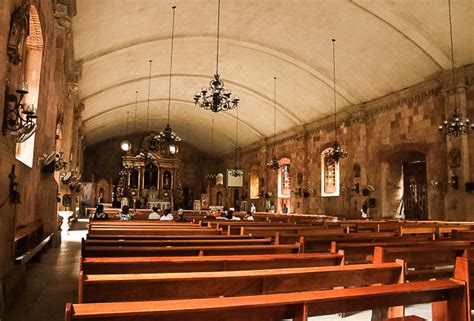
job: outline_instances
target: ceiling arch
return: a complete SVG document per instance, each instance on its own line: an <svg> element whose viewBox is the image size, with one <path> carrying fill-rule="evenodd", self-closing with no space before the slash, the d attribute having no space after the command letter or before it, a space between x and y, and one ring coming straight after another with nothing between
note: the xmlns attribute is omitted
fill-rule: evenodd
<svg viewBox="0 0 474 321"><path fill-rule="evenodd" d="M283 132L333 114L332 59L331 38L335 38L337 63L336 83L338 110L378 98L424 81L450 68L449 30L446 0L418 1L396 0L382 3L363 0L302 0L298 1L242 0L221 0L221 20L220 75L230 89L242 99L239 108L240 131L239 144L244 147L273 136L273 76L278 76L277 107L277 132ZM215 69L217 0L164 0L108 1L82 0L78 2L77 16L72 20L76 60L82 64L79 96L85 107L82 115L85 125L86 145L122 135L126 124L126 112L134 109L135 91L139 91L138 117L138 132L146 132L148 77L148 59L153 60L149 115L156 128L163 128L166 121L172 4L176 6L175 48L173 60L171 124L174 131L189 143L211 155L209 134L210 118L216 118L216 130L221 138L216 150L223 154L235 148L231 138L235 135L235 112L213 114L193 106L193 94L210 81ZM466 0L452 2L455 57L458 66L474 63L474 27L474 2Z"/></svg>

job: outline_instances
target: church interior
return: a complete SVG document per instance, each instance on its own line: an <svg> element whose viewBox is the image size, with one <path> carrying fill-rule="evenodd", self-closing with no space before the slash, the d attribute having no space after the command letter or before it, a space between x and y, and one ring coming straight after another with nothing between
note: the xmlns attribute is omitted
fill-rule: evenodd
<svg viewBox="0 0 474 321"><path fill-rule="evenodd" d="M2 132L0 139L0 321L35 320L274 320L456 320L471 320L469 271L473 271L469 254L474 241L474 79L474 0L301 0L295 1L241 0L1 0L0 5L0 90ZM147 218L152 211L158 213L159 222ZM173 221L162 220L168 211Z"/></svg>

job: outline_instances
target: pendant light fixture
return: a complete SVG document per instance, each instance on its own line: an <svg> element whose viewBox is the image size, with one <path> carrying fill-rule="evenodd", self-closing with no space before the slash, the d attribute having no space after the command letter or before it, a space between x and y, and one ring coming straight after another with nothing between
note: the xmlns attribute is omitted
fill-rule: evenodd
<svg viewBox="0 0 474 321"><path fill-rule="evenodd" d="M280 168L280 164L278 159L276 156L276 99L277 81L277 77L274 77L274 125L273 146L273 156L271 160L266 164L268 168L275 170L277 170Z"/></svg>
<svg viewBox="0 0 474 321"><path fill-rule="evenodd" d="M230 170L230 175L234 177L239 177L243 176L243 170L239 169L238 166L238 162L240 151L240 149L238 143L238 139L239 119L239 111L237 108L236 113L236 137L235 148L236 146L235 153L235 164L234 168Z"/></svg>
<svg viewBox="0 0 474 321"><path fill-rule="evenodd" d="M161 145L161 152L167 156L172 156L178 154L180 145L181 138L176 135L172 130L170 126L170 108L171 104L172 72L173 62L174 40L175 12L176 6L172 6L172 25L171 40L170 61L169 78L168 109L168 113L167 124L165 128L156 138L160 141Z"/></svg>
<svg viewBox="0 0 474 321"><path fill-rule="evenodd" d="M333 93L334 115L335 140L334 143L333 148L329 153L329 157L337 161L348 156L348 152L344 151L338 142L338 133L337 120L336 97L336 69L335 46L335 39L332 39L333 64Z"/></svg>
<svg viewBox="0 0 474 321"><path fill-rule="evenodd" d="M214 119L212 119L211 126L211 150L212 156L214 153L214 133ZM210 173L206 175L205 178L209 180L209 181L215 178L217 176L213 173Z"/></svg>
<svg viewBox="0 0 474 321"><path fill-rule="evenodd" d="M132 144L130 140L128 139L129 135L129 111L127 111L127 115L126 134L126 138L120 142L120 147L122 151L126 152L130 152L132 148Z"/></svg>
<svg viewBox="0 0 474 321"><path fill-rule="evenodd" d="M473 129L474 131L474 124L467 118L463 121L463 116L460 109L457 105L456 98L455 68L454 57L454 51L453 40L452 27L451 6L451 2L452 1L448 0L449 20L450 36L452 75L453 90L454 106L452 114L450 115L450 119L444 120L442 124L437 128L440 132L448 136L458 137L470 134Z"/></svg>
<svg viewBox="0 0 474 321"><path fill-rule="evenodd" d="M194 97L195 105L202 108L216 112L231 110L237 107L240 100L238 96L232 96L231 90L226 90L224 87L224 82L220 79L219 70L219 52L220 30L220 0L218 0L217 30L217 43L216 66L216 71L213 79L209 83L209 88L204 87L199 91L197 91Z"/></svg>

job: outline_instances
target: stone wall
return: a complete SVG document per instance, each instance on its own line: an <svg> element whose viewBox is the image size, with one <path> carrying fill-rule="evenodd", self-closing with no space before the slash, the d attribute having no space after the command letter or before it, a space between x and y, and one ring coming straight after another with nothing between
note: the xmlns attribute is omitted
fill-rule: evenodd
<svg viewBox="0 0 474 321"><path fill-rule="evenodd" d="M472 220L474 193L465 191L465 183L474 181L474 134L460 138L446 137L436 129L452 111L454 104L453 87L449 72L430 80L370 102L348 108L338 113L338 139L344 149L349 152L349 156L340 161L341 193L340 197L321 197L321 174L320 153L334 141L334 125L332 116L276 136L276 154L278 158L291 158L291 212L325 214L348 216L359 216L361 205L370 198L376 199L376 207L369 210L372 217L393 217L395 213L394 205L400 197L400 165L412 155L419 153L424 154L426 161L428 205L429 219ZM242 193L247 201L256 203L258 210L263 210L265 201L277 202L277 172L266 168L265 164L271 159L273 139L269 138L243 150L241 164L245 171ZM456 102L465 117L474 119L474 65L456 69ZM249 170L256 167L264 184L259 190L272 193L272 197L249 200ZM229 155L223 159L222 170L233 167L234 155ZM452 188L448 183L455 174L459 179L459 189ZM361 190L370 184L376 189L364 197ZM354 177L354 164L360 165L361 177ZM233 201L233 192L229 188L227 195L228 207ZM302 184L297 184L297 174L302 174ZM359 184L359 194L354 190L355 184Z"/></svg>
<svg viewBox="0 0 474 321"><path fill-rule="evenodd" d="M38 69L39 85L37 89L37 126L33 159L33 163L31 168L16 160L15 155L16 144L15 137L8 131L0 137L0 278L4 277L13 266L12 248L14 232L18 226L29 223L42 218L46 234L57 231L57 198L59 173L51 174L42 173L40 164L42 155L57 150L69 150L73 142L65 143L56 136L58 113L75 107L68 103L72 97L68 96L68 83L72 80L71 74L73 62L72 41L70 29L70 20L73 13L67 5L46 1L32 0L30 23L35 29L29 36L38 36L38 42L31 45L37 49L41 48L43 54L36 55L34 60L42 62ZM31 66L26 66L26 58L15 65L7 53L12 13L13 14L23 1L17 0L10 0L0 2L0 105L5 106L5 87L9 93L15 93ZM9 193L9 173L14 164L16 171L16 180L21 197L21 204L11 204L7 197ZM67 155L68 161L76 162L76 155ZM73 127L73 121L69 119L68 123L62 123L66 127ZM0 107L0 119L3 123L4 109Z"/></svg>

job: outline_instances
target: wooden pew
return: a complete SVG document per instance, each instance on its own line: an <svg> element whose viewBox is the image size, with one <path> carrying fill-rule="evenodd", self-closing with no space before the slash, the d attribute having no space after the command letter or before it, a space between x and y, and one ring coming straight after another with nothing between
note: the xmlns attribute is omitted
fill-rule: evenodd
<svg viewBox="0 0 474 321"><path fill-rule="evenodd" d="M157 247L166 246L194 246L217 245L223 246L226 245L267 245L272 244L272 238L249 238L247 239L200 239L172 240L168 239L164 240L163 239L159 240L154 239L150 240L118 240L88 239L82 241L83 246L133 246L142 247L153 246Z"/></svg>
<svg viewBox="0 0 474 321"><path fill-rule="evenodd" d="M81 320L86 321L118 320L123 321L146 321L157 320L170 321L185 320L189 321L200 320L214 321L221 320L247 320L252 321L292 319L296 321L306 321L309 317L313 316L386 307L392 305L407 305L440 301L447 301L445 312L447 316L444 320L451 321L470 321L470 309L464 281L452 279L425 281L401 284L393 284L358 288L336 289L331 290L245 296L237 298L227 297L185 300L149 301L99 303L77 304L66 304L65 321ZM435 320L440 319L435 315ZM397 317L402 315L393 315Z"/></svg>
<svg viewBox="0 0 474 321"><path fill-rule="evenodd" d="M191 229L122 229L118 230L114 229L102 230L90 230L89 235L96 237L106 235L135 235L139 236L152 235L217 235L222 234L222 231L220 230L205 228L195 228Z"/></svg>
<svg viewBox="0 0 474 321"><path fill-rule="evenodd" d="M225 296L236 296L269 294L320 290L338 287L358 287L376 284L403 283L403 267L401 262L387 264L297 268L207 272L165 273L127 274L104 274L88 275L80 274L78 303L90 302L139 301L151 300L190 299Z"/></svg>
<svg viewBox="0 0 474 321"><path fill-rule="evenodd" d="M211 234L211 235L202 234L196 235L181 235L183 234L175 235L123 235L119 234L101 235L88 235L87 238L89 240L211 240L244 239L251 239L254 237L247 235L233 235L229 236L220 234L216 235Z"/></svg>
<svg viewBox="0 0 474 321"><path fill-rule="evenodd" d="M418 280L428 280L434 278L441 278L450 277L453 273L454 269L454 265L458 256L464 257L468 256L468 252L469 244L447 244L450 242L436 242L435 244L420 246L398 247L375 247L373 260L374 264L378 264L386 262L392 262L398 259L404 260L406 268L405 273L405 279L409 281Z"/></svg>
<svg viewBox="0 0 474 321"><path fill-rule="evenodd" d="M44 250L48 244L50 244L53 233L45 234L43 228L43 224L42 220L37 220L28 224L18 227L15 232L14 239L14 255L16 263L24 264L28 263L34 257L38 259L40 252Z"/></svg>
<svg viewBox="0 0 474 321"><path fill-rule="evenodd" d="M122 256L126 257L147 256L192 256L225 255L243 255L250 254L254 255L261 254L279 254L298 253L300 250L300 244L294 245L248 245L226 246L192 246L170 247L143 247L129 246L125 247L111 246L84 246L82 254L83 257L117 257Z"/></svg>
<svg viewBox="0 0 474 321"><path fill-rule="evenodd" d="M315 226L311 227L307 226L303 227L275 227L241 227L241 235L249 235L263 237L274 237L277 232L281 234L291 234L308 235L326 234L330 233L339 234L344 233L347 229L341 227L328 229L323 227Z"/></svg>
<svg viewBox="0 0 474 321"><path fill-rule="evenodd" d="M81 269L84 274L110 274L133 273L160 273L183 272L199 272L222 271L249 270L254 270L274 268L282 268L305 267L343 265L344 261L344 256L342 252L337 253L286 254L251 255L217 256L175 257L135 257L97 258L86 258L81 261Z"/></svg>
<svg viewBox="0 0 474 321"><path fill-rule="evenodd" d="M469 247L470 243L465 241L427 241L414 236L403 236L398 240L379 241L358 243L340 243L334 242L331 247L331 252L335 252L339 250L343 250L345 254L346 264L360 264L373 262L373 256L375 247L382 247L386 248L391 247L418 247L422 246L426 248L441 246L452 246L456 245L465 248ZM414 240L410 238L415 237Z"/></svg>

